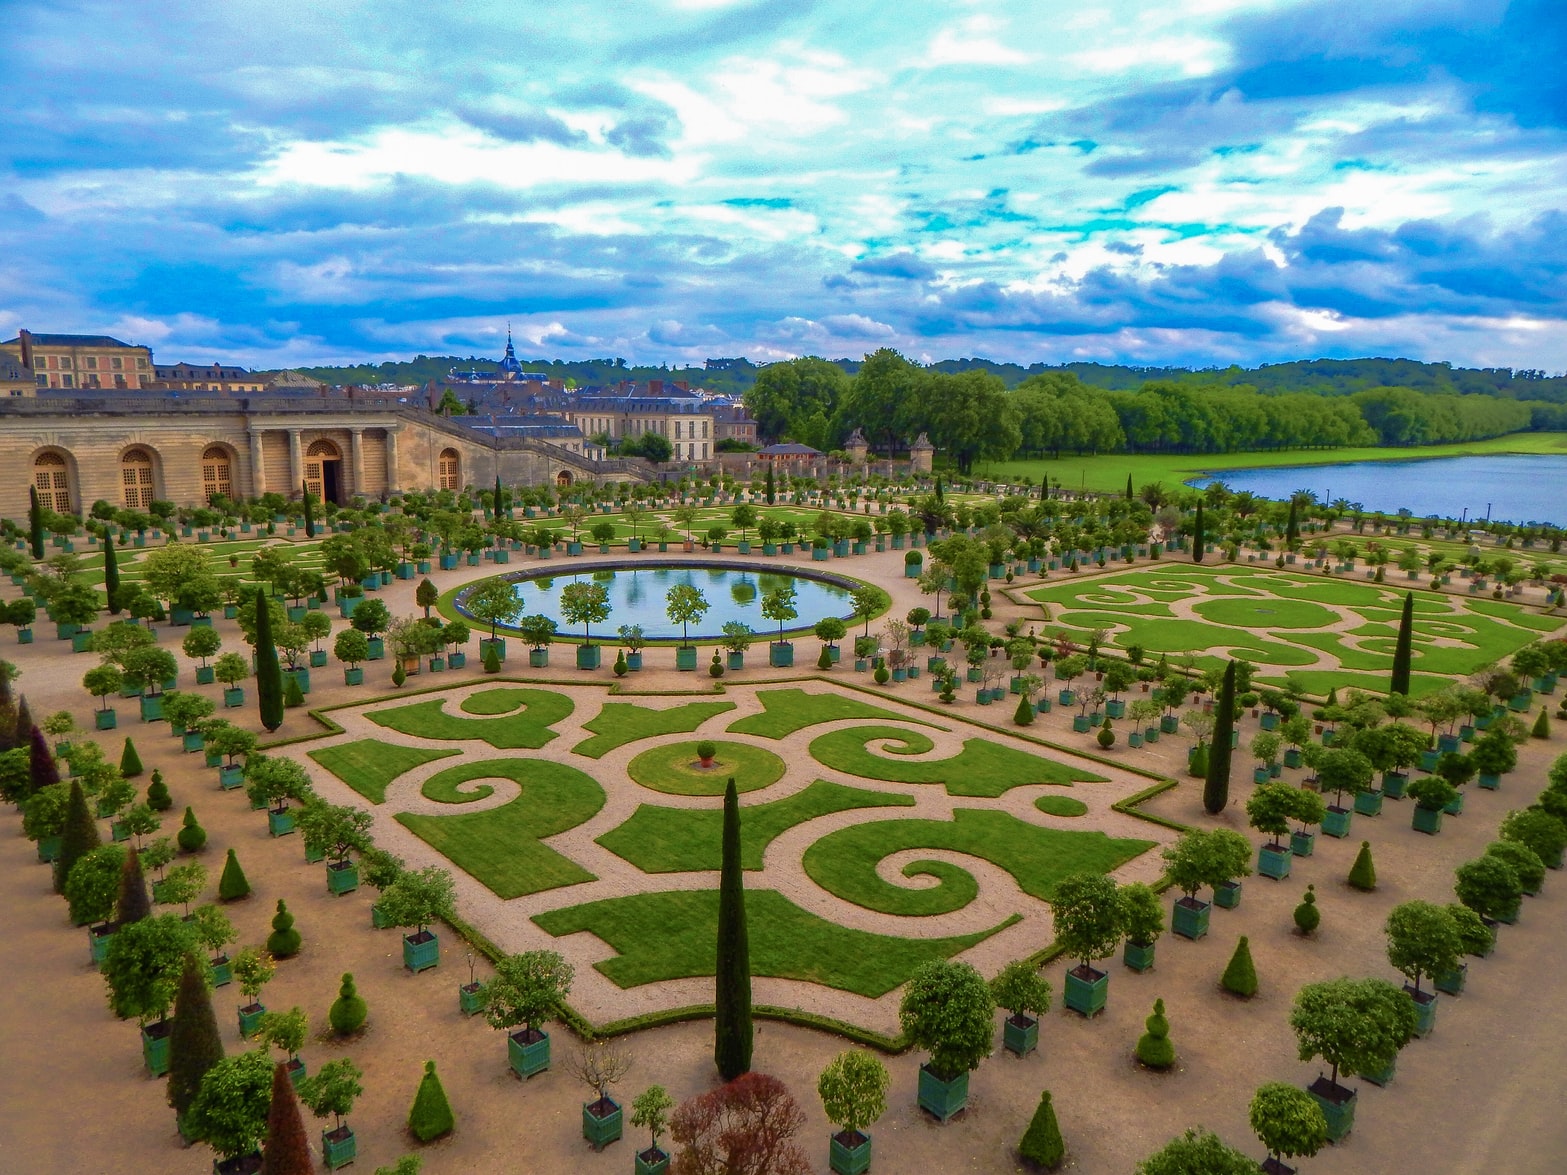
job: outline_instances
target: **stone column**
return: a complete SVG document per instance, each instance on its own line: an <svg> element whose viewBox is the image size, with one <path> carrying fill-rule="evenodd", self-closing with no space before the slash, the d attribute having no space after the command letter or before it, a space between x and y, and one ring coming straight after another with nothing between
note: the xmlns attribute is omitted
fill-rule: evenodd
<svg viewBox="0 0 1567 1175"><path fill-rule="evenodd" d="M398 451L397 440L399 429L390 427L385 429L386 445L386 488L388 493L396 492L402 488L399 477Z"/></svg>
<svg viewBox="0 0 1567 1175"><path fill-rule="evenodd" d="M364 486L363 465L363 427L352 427L350 431L352 471L348 480L349 484L348 492L350 496L362 495Z"/></svg>
<svg viewBox="0 0 1567 1175"><path fill-rule="evenodd" d="M294 490L303 491L304 470L300 428L289 428L289 446L292 487L285 496L292 498Z"/></svg>
<svg viewBox="0 0 1567 1175"><path fill-rule="evenodd" d="M259 497L268 491L265 476L262 431L251 427L248 431L252 482L252 496Z"/></svg>

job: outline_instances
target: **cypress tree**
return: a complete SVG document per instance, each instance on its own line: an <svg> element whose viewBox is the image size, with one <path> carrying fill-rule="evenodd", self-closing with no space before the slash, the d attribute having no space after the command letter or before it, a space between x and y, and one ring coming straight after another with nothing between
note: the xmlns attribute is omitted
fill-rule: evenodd
<svg viewBox="0 0 1567 1175"><path fill-rule="evenodd" d="M151 916L151 902L137 850L133 845L126 856L121 873L116 909L116 919L122 927Z"/></svg>
<svg viewBox="0 0 1567 1175"><path fill-rule="evenodd" d="M1156 999L1152 1014L1145 1021L1145 1034L1139 1038L1135 1050L1138 1060L1147 1067L1160 1070L1168 1069L1176 1062L1175 1048L1169 1039L1169 1026L1162 999Z"/></svg>
<svg viewBox="0 0 1567 1175"><path fill-rule="evenodd" d="M1047 1171L1054 1171L1059 1167L1065 1156L1065 1148L1053 1106L1050 1091L1043 1092L1038 1106L1019 1146L1019 1153L1025 1161Z"/></svg>
<svg viewBox="0 0 1567 1175"><path fill-rule="evenodd" d="M1194 526L1193 549L1193 561L1200 563L1204 560L1205 537L1203 505L1201 501L1197 502Z"/></svg>
<svg viewBox="0 0 1567 1175"><path fill-rule="evenodd" d="M62 832L61 846L54 864L54 889L57 894L63 891L64 883L76 861L93 849L100 847L101 839L95 820L89 808L79 780L72 780L70 786L66 816Z"/></svg>
<svg viewBox="0 0 1567 1175"><path fill-rule="evenodd" d="M1412 592L1406 592L1394 653L1390 683L1390 693L1408 695L1410 690L1412 651L1413 599Z"/></svg>
<svg viewBox="0 0 1567 1175"><path fill-rule="evenodd" d="M9 728L4 730L5 738L5 750L11 750L28 744L35 725L31 717L30 709L26 696L22 695L17 698L13 720Z"/></svg>
<svg viewBox="0 0 1567 1175"><path fill-rule="evenodd" d="M775 504L775 485L772 464L769 462L765 471L765 479L764 483L765 499L767 504L771 505Z"/></svg>
<svg viewBox="0 0 1567 1175"><path fill-rule="evenodd" d="M750 1070L753 1036L748 940L745 910L738 798L733 777L729 778L725 791L717 939L717 960L715 998L715 1063L725 1083Z"/></svg>
<svg viewBox="0 0 1567 1175"><path fill-rule="evenodd" d="M138 753L131 738L127 736L124 742L119 767L121 775L128 779L140 776L143 771L143 766Z"/></svg>
<svg viewBox="0 0 1567 1175"><path fill-rule="evenodd" d="M166 1098L178 1118L183 1118L194 1101L204 1076L225 1055L207 984L207 964L194 953L187 954L174 1004L173 1026L169 1037L169 1071Z"/></svg>
<svg viewBox="0 0 1567 1175"><path fill-rule="evenodd" d="M1363 892L1375 891L1376 885L1376 874L1372 858L1369 841L1362 841L1359 851L1348 876L1348 883L1351 887Z"/></svg>
<svg viewBox="0 0 1567 1175"><path fill-rule="evenodd" d="M1225 991L1244 999L1249 999L1256 995L1258 988L1258 983L1247 936L1242 935L1222 976L1221 985Z"/></svg>
<svg viewBox="0 0 1567 1175"><path fill-rule="evenodd" d="M118 615L122 609L119 600L121 586L116 553L112 532L106 524L103 530L104 572L104 584L108 605L107 610L112 615Z"/></svg>
<svg viewBox="0 0 1567 1175"><path fill-rule="evenodd" d="M1125 499L1129 501L1133 499L1134 495L1132 474L1128 473L1125 491Z"/></svg>
<svg viewBox="0 0 1567 1175"><path fill-rule="evenodd" d="M297 955L302 945L302 934L294 928L295 918L288 910L284 899L278 899L276 913L271 922L273 933L266 939L266 947L269 953L278 958L288 958Z"/></svg>
<svg viewBox="0 0 1567 1175"><path fill-rule="evenodd" d="M261 1175L314 1175L313 1161L293 1082L289 1076L286 1063L280 1062L275 1066L265 1135Z"/></svg>
<svg viewBox="0 0 1567 1175"><path fill-rule="evenodd" d="M1228 803L1235 707L1235 662L1231 659L1226 667L1218 705L1218 710L1208 762L1203 798L1204 808L1209 815L1216 815L1224 810Z"/></svg>
<svg viewBox="0 0 1567 1175"><path fill-rule="evenodd" d="M41 560L44 556L44 542L42 512L42 507L35 487L29 486L29 516L30 542L33 558Z"/></svg>
<svg viewBox="0 0 1567 1175"><path fill-rule="evenodd" d="M503 493L500 476L497 472L495 480L493 495L493 511L496 518L500 519L503 506Z"/></svg>
<svg viewBox="0 0 1567 1175"><path fill-rule="evenodd" d="M1285 534L1287 544L1293 547L1299 540L1298 502L1292 497L1290 501Z"/></svg>
<svg viewBox="0 0 1567 1175"><path fill-rule="evenodd" d="M277 651L272 636L269 605L264 588L258 587L256 593L256 677L260 720L268 733L277 730L283 723L283 684Z"/></svg>
<svg viewBox="0 0 1567 1175"><path fill-rule="evenodd" d="M420 1142L427 1142L451 1132L455 1126L455 1119L446 1095L436 1072L435 1061L428 1060L408 1117L408 1129Z"/></svg>
<svg viewBox="0 0 1567 1175"><path fill-rule="evenodd" d="M315 538L315 527L313 515L313 499L307 484L303 484L303 505L305 533L307 538Z"/></svg>
<svg viewBox="0 0 1567 1175"><path fill-rule="evenodd" d="M934 490L937 503L944 504L944 491L942 478L938 475L935 480L935 486Z"/></svg>
<svg viewBox="0 0 1567 1175"><path fill-rule="evenodd" d="M252 891L233 848L228 848L224 869L221 875L218 890L219 900L225 902L239 900L250 897Z"/></svg>
<svg viewBox="0 0 1567 1175"><path fill-rule="evenodd" d="M31 733L29 745L29 795L60 781L58 766L43 731L35 726Z"/></svg>
<svg viewBox="0 0 1567 1175"><path fill-rule="evenodd" d="M173 807L173 801L162 775L158 769L154 769L146 794L146 802L152 810L158 812L167 811Z"/></svg>

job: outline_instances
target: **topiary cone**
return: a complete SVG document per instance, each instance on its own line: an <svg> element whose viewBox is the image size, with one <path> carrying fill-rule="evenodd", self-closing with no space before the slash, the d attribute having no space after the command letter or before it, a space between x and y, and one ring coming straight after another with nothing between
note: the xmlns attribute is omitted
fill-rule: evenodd
<svg viewBox="0 0 1567 1175"><path fill-rule="evenodd" d="M436 1072L435 1061L428 1060L408 1117L408 1129L420 1142L427 1142L451 1132L455 1126L455 1119L446 1095Z"/></svg>
<svg viewBox="0 0 1567 1175"><path fill-rule="evenodd" d="M126 736L123 747L119 767L121 775L128 779L140 776L144 769L138 753L131 738Z"/></svg>
<svg viewBox="0 0 1567 1175"><path fill-rule="evenodd" d="M1030 725L1034 720L1034 709L1026 694L1020 695L1018 704L1014 714L1013 720L1016 725L1023 726ZM1048 1102L1048 1092L1044 1095Z"/></svg>
<svg viewBox="0 0 1567 1175"><path fill-rule="evenodd" d="M492 674L499 673L501 665L495 644L490 643L485 645L485 651L483 659L483 667L485 673ZM397 671L401 669L400 664Z"/></svg>
<svg viewBox="0 0 1567 1175"><path fill-rule="evenodd" d="M209 970L203 961L193 954L187 954L174 1004L174 1024L169 1037L169 1074L166 1097L178 1117L183 1117L196 1097L203 1076L225 1056L207 985Z"/></svg>
<svg viewBox="0 0 1567 1175"><path fill-rule="evenodd" d="M280 898L277 903L277 911L271 923L273 931L266 941L266 948L274 957L287 958L297 955L302 945L302 934L294 929L295 918L287 909L285 901Z"/></svg>
<svg viewBox="0 0 1567 1175"><path fill-rule="evenodd" d="M228 902L248 898L252 891L234 850L230 848L227 852L225 864L220 880L218 892L220 901Z"/></svg>
<svg viewBox="0 0 1567 1175"><path fill-rule="evenodd" d="M1312 936L1320 923L1321 915L1317 908L1313 885L1309 885L1301 902L1293 911L1293 919L1298 930L1303 936Z"/></svg>
<svg viewBox="0 0 1567 1175"><path fill-rule="evenodd" d="M1138 1060L1147 1067L1161 1070L1170 1068L1174 1064L1176 1057L1173 1045L1169 1039L1169 1025L1165 1015L1165 1008L1162 999L1156 999L1153 1012L1145 1021L1146 1033L1137 1041L1136 1052Z"/></svg>
<svg viewBox="0 0 1567 1175"><path fill-rule="evenodd" d="M343 973L339 995L329 1009L329 1022L334 1031L340 1035L347 1035L357 1032L364 1024L367 1017L367 1005L365 1000L358 996L352 973Z"/></svg>
<svg viewBox="0 0 1567 1175"><path fill-rule="evenodd" d="M304 696L297 678L294 673L288 673L286 680L283 695L283 701L285 708L296 708L304 704Z"/></svg>
<svg viewBox="0 0 1567 1175"><path fill-rule="evenodd" d="M1042 1092L1040 1101L1019 1147L1019 1154L1026 1162L1046 1171L1055 1171L1065 1158L1065 1147L1054 1110L1049 1090Z"/></svg>
<svg viewBox="0 0 1567 1175"><path fill-rule="evenodd" d="M1363 892L1375 891L1376 885L1376 874L1372 858L1369 841L1362 841L1360 849L1348 876L1348 883L1351 887Z"/></svg>
<svg viewBox="0 0 1567 1175"><path fill-rule="evenodd" d="M140 863L139 854L133 845L127 854L122 868L116 907L116 919L122 927L149 917L152 911L150 898Z"/></svg>
<svg viewBox="0 0 1567 1175"><path fill-rule="evenodd" d="M823 644L821 648L816 663L817 669L825 671L830 670L832 665L830 653L827 645Z"/></svg>
<svg viewBox="0 0 1567 1175"><path fill-rule="evenodd" d="M1221 987L1228 992L1244 999L1250 999L1256 995L1258 988L1258 982L1250 951L1248 937L1243 935L1239 939L1236 947L1221 979Z"/></svg>
<svg viewBox="0 0 1567 1175"><path fill-rule="evenodd" d="M80 858L101 845L101 839L96 822L89 808L79 780L72 780L70 786L65 820L61 836L61 844L53 865L54 892L61 893L71 869Z"/></svg>
<svg viewBox="0 0 1567 1175"><path fill-rule="evenodd" d="M1544 740L1550 738L1550 727L1546 709L1542 707L1531 729L1531 737Z"/></svg>

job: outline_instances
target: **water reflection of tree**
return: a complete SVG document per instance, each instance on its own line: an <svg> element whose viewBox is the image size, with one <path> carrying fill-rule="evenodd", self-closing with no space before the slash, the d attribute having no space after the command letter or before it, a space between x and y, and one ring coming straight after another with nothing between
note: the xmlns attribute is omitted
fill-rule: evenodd
<svg viewBox="0 0 1567 1175"><path fill-rule="evenodd" d="M732 582L730 586L730 592L731 598L735 604L743 608L750 606L757 599L758 591L756 583L747 576L743 575L738 579Z"/></svg>
<svg viewBox="0 0 1567 1175"><path fill-rule="evenodd" d="M625 597L627 604L634 605L640 603L644 597L644 588L640 578L641 573L637 571L632 571L625 577Z"/></svg>

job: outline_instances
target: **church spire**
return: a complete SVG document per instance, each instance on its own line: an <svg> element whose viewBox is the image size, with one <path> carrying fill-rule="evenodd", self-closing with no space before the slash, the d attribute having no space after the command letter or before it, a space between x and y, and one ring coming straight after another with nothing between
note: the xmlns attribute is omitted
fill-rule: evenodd
<svg viewBox="0 0 1567 1175"><path fill-rule="evenodd" d="M521 365L515 355L512 339L511 325L508 321L507 332L507 341L504 356L499 366L500 373L503 379L512 379L521 373Z"/></svg>

